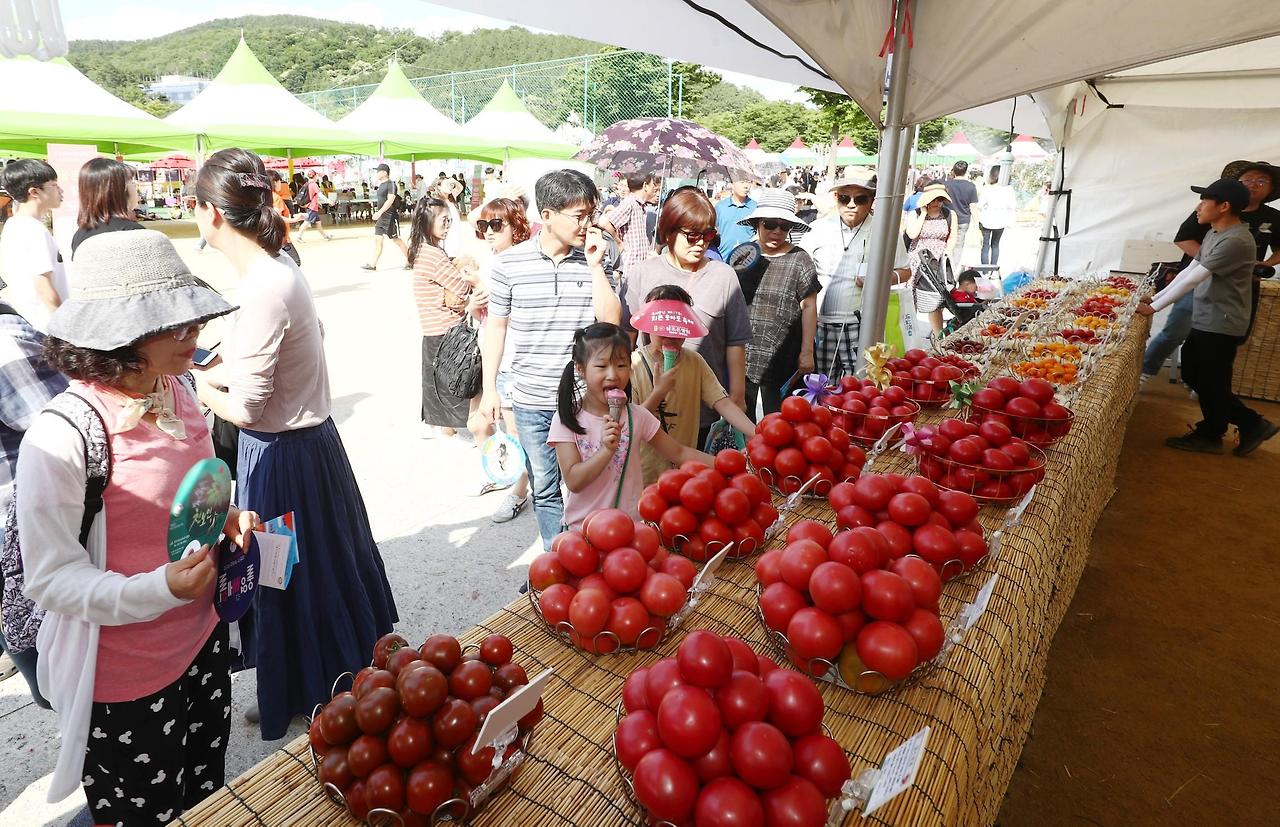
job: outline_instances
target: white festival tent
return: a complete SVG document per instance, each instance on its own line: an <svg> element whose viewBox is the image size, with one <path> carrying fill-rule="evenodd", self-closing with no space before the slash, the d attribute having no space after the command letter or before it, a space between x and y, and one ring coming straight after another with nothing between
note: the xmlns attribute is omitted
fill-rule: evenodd
<svg viewBox="0 0 1280 827"><path fill-rule="evenodd" d="M558 0L554 3L530 3L526 0L491 0L484 8L487 15L530 26L795 84L846 92L884 129L879 164L878 207L891 219L877 226L863 301L861 346L869 346L882 337L888 298L888 269L895 253L912 126L928 119L1149 64L1280 35L1280 3L1259 4L1254 0L1130 0L1121 4L1110 0L971 0L961 3L921 0L653 0L600 16L596 0ZM957 50L953 44L977 39L997 47ZM471 11L472 0L434 0L438 4Z"/></svg>

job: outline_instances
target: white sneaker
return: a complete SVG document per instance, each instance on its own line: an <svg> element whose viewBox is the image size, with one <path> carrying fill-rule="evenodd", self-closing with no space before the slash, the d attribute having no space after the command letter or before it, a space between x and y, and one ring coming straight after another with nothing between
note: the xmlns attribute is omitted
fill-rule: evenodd
<svg viewBox="0 0 1280 827"><path fill-rule="evenodd" d="M1150 379L1154 378L1154 374L1143 373L1140 375L1139 386L1140 388L1144 386Z"/></svg>
<svg viewBox="0 0 1280 827"><path fill-rule="evenodd" d="M512 492L507 494L503 501L490 519L492 523L505 523L515 518L525 507L529 500L528 496L520 498Z"/></svg>

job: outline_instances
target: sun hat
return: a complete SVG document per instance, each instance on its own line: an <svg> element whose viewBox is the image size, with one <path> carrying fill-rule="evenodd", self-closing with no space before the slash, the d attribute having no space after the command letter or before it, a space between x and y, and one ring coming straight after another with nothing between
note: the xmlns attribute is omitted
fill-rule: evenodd
<svg viewBox="0 0 1280 827"><path fill-rule="evenodd" d="M1280 167L1265 161L1236 160L1226 165L1222 171L1222 178L1238 179L1249 171L1260 171L1268 175L1271 179L1272 185L1270 194L1263 199L1263 203L1270 202L1280 197Z"/></svg>
<svg viewBox="0 0 1280 827"><path fill-rule="evenodd" d="M927 186L921 191L920 197L916 203L921 207L926 206L933 201L939 198L950 201L949 195L944 185L935 183Z"/></svg>
<svg viewBox="0 0 1280 827"><path fill-rule="evenodd" d="M645 304L631 319L631 325L637 330L654 335L680 339L699 338L707 335L707 329L689 305L680 301L657 299Z"/></svg>
<svg viewBox="0 0 1280 827"><path fill-rule="evenodd" d="M796 199L791 193L780 189L763 189L756 199L756 206L751 215L738 221L739 225L751 226L753 222L772 218L786 221L792 224L794 232L807 232L810 228L809 224L799 217L796 212Z"/></svg>
<svg viewBox="0 0 1280 827"><path fill-rule="evenodd" d="M49 335L81 348L106 351L127 346L160 333L202 323L238 309L212 290L198 284L168 238L158 231L146 229L106 233L84 240L77 252L70 298L55 311L49 322Z"/></svg>
<svg viewBox="0 0 1280 827"><path fill-rule="evenodd" d="M830 190L834 191L844 187L859 187L875 193L877 187L877 177L875 173L869 172L851 171L833 181L830 186Z"/></svg>

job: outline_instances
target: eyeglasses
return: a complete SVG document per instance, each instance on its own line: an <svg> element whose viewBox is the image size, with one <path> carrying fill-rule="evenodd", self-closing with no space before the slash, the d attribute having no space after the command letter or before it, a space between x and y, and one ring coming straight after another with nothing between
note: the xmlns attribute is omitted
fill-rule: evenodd
<svg viewBox="0 0 1280 827"><path fill-rule="evenodd" d="M194 336L198 335L201 330L205 327L205 323L186 325L173 331L173 336L174 340L181 342L185 341Z"/></svg>
<svg viewBox="0 0 1280 827"><path fill-rule="evenodd" d="M709 229L700 231L681 228L678 232L685 237L686 241L691 245L696 245L704 241L709 244L713 242L717 235L716 229Z"/></svg>
<svg viewBox="0 0 1280 827"><path fill-rule="evenodd" d="M789 229L793 226L792 222L778 219L763 219L759 221L759 227L767 231L776 231L780 229Z"/></svg>
<svg viewBox="0 0 1280 827"><path fill-rule="evenodd" d="M1271 185L1271 180L1267 177L1252 177L1250 178L1242 178L1238 180L1247 187L1252 188L1266 187Z"/></svg>
<svg viewBox="0 0 1280 827"><path fill-rule="evenodd" d="M846 206L851 202L858 206L863 206L867 204L871 201L871 196L864 194L850 195L846 193L839 193L836 197L840 205Z"/></svg>
<svg viewBox="0 0 1280 827"><path fill-rule="evenodd" d="M482 235L490 229L497 234L502 231L505 225L504 220L499 218L487 220L481 219L475 222L477 233Z"/></svg>
<svg viewBox="0 0 1280 827"><path fill-rule="evenodd" d="M576 215L559 210L552 210L550 211L559 214L576 222L579 227L584 227L589 226L596 220L598 213L594 211L580 215Z"/></svg>

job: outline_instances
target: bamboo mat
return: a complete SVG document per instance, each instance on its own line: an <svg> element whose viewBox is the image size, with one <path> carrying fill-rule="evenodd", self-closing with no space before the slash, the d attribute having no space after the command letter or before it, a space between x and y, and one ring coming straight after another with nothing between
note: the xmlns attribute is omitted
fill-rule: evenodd
<svg viewBox="0 0 1280 827"><path fill-rule="evenodd" d="M910 825L976 825L993 823L1021 752L1042 690L1050 644L1071 600L1085 564L1094 525L1111 496L1117 461L1134 400L1148 325L1137 318L1113 354L1101 364L1075 402L1076 422L1069 436L1049 449L1049 471L1019 524L1006 535L999 557L945 586L941 609L945 624L994 572L1000 576L986 612L942 664L932 667L914 682L878 696L859 695L827 683L818 683L827 705L826 723L849 754L855 772L878 765L886 753L926 725L933 727L914 787L867 819L851 813L845 824ZM630 670L674 653L683 635L676 634L653 653L595 658L558 642L541 625L523 597L460 637L465 644L497 631L513 639L518 659L532 676L550 667L556 672L545 696L546 716L534 731L530 760L506 790L475 818L475 825L608 825L640 823L616 772L610 746L622 682ZM351 825L356 823L323 796L311 772L305 735L235 780L184 816L185 824L213 827L260 825ZM683 626L737 635L781 662L757 619L754 572L750 564L726 564L719 581ZM879 459L875 471L914 471L913 460L901 453ZM833 519L825 500L810 500L792 518ZM999 526L1004 513L985 508L982 519L989 529ZM928 410L921 421L939 421L947 414Z"/></svg>
<svg viewBox="0 0 1280 827"><path fill-rule="evenodd" d="M1280 401L1280 279L1268 279L1261 282L1257 314L1249 341L1237 353L1234 371L1234 392L1239 396L1272 401Z"/></svg>

